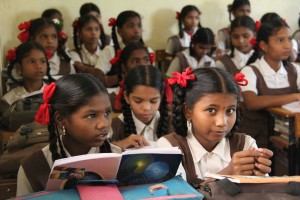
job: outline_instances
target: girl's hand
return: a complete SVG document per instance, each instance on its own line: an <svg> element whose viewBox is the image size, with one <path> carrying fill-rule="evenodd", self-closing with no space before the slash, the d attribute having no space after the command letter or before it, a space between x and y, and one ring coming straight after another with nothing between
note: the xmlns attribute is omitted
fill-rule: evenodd
<svg viewBox="0 0 300 200"><path fill-rule="evenodd" d="M146 140L142 135L131 134L131 135L124 139L112 143L118 146L123 150L130 147L138 148L146 146L150 145L149 144Z"/></svg>
<svg viewBox="0 0 300 200"><path fill-rule="evenodd" d="M264 148L259 148L257 151L263 154L262 155L262 156L257 157L256 160L255 165L254 174L258 176L262 176L271 172L271 168L270 167L271 163L272 163L270 159L273 155L273 152L271 150Z"/></svg>

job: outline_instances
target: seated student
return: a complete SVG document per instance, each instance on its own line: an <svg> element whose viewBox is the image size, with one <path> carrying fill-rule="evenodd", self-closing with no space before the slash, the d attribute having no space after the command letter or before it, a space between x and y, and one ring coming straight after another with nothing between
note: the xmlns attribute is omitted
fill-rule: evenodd
<svg viewBox="0 0 300 200"><path fill-rule="evenodd" d="M300 62L300 18L299 16L298 23L298 30L296 30L293 34L293 39L297 42L298 48L297 53L298 51L298 53L297 57L296 62Z"/></svg>
<svg viewBox="0 0 300 200"><path fill-rule="evenodd" d="M142 66L137 66L129 71L125 79L122 90L123 95L121 100L122 104L122 110L123 114L119 115L118 118L113 119L112 126L112 143L122 148L123 150L129 147L142 147L156 141L162 136L170 132L170 121L168 117L168 105L166 97L163 77L160 70L150 65L144 65Z"/></svg>
<svg viewBox="0 0 300 200"><path fill-rule="evenodd" d="M157 142L158 147L178 146L182 151L184 157L182 163L184 170L180 167L178 172L182 172L186 175L187 181L191 184L198 184L204 181L206 172L228 175L264 175L271 171L270 166L272 162L268 159L274 154L270 150L257 147L254 139L247 135L236 132L239 120L239 111L240 89L238 85L230 74L221 69L215 68L200 68L193 71L190 67L183 74L174 73L174 77L169 79L169 83L173 85L173 110L172 123L175 132L160 138ZM239 84L243 84L245 80L239 78Z"/></svg>
<svg viewBox="0 0 300 200"><path fill-rule="evenodd" d="M189 47L191 40L192 35L197 31L197 29L201 27L200 21L199 17L201 13L197 7L193 5L187 5L182 8L181 13L177 13L176 19L178 20L179 30L179 31L178 35L170 36L172 37L168 38L167 45L165 51L165 52L169 54L173 57L175 57L177 53L184 50Z"/></svg>
<svg viewBox="0 0 300 200"><path fill-rule="evenodd" d="M288 59L289 58L292 46L291 41L291 33L287 24L281 20L273 20L262 24L258 31L253 55L250 58L246 65L241 71L245 76L250 84L242 88L243 99L245 104L243 108L243 117L240 124L240 131L251 135L256 141L259 147L268 147L268 133L269 129L268 120L268 113L263 109L270 107L279 106L296 101L300 101L300 95L299 91L300 87L300 80L299 76L300 72L300 67L289 62Z"/></svg>
<svg viewBox="0 0 300 200"><path fill-rule="evenodd" d="M216 67L223 69L227 71L231 74L234 75L241 70L241 68L245 66L249 58L250 58L254 51L252 48L251 40L252 42L255 38L256 34L256 27L253 19L248 16L243 16L235 18L232 22L230 28L231 30L230 36L231 38L231 51L226 54L219 59L221 60L216 61Z"/></svg>
<svg viewBox="0 0 300 200"><path fill-rule="evenodd" d="M30 193L44 190L52 167L55 160L68 157L86 154L97 153L121 152L120 148L110 144L107 140L108 133L111 125L111 105L107 91L103 84L98 80L89 74L75 74L66 76L60 79L55 83L45 86L44 93L44 103L40 108L36 115L36 121L46 125L48 123L48 130L50 134L49 139L50 144L41 150L34 153L30 156L22 160L18 174L17 189L17 196L24 195Z"/></svg>
<svg viewBox="0 0 300 200"><path fill-rule="evenodd" d="M211 50L214 44L214 33L210 30L212 29L200 27L193 36L190 45L189 49L187 49L177 54L175 58L172 61L166 74L169 78L171 76L173 72L183 72L187 66L192 67L193 69L205 67L215 67L215 63L213 59L207 55L211 54Z"/></svg>
<svg viewBox="0 0 300 200"><path fill-rule="evenodd" d="M59 36L60 31L51 19L47 18L39 18L20 24L22 31L18 36L21 42L29 41L33 41L39 43L44 48L47 53L51 55L50 59L48 61L50 65L50 73L52 77L56 79L60 78L65 75L77 73L74 68L73 63L70 58L62 47L62 46L59 42Z"/></svg>

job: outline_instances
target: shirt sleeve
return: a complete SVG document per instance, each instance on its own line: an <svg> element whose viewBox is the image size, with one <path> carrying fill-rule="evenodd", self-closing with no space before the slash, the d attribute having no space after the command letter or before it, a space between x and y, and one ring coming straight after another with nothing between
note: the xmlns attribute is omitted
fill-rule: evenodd
<svg viewBox="0 0 300 200"><path fill-rule="evenodd" d="M178 57L176 56L172 61L166 73L167 78L168 77L171 77L173 72L177 71L178 73L180 70L180 61Z"/></svg>
<svg viewBox="0 0 300 200"><path fill-rule="evenodd" d="M74 62L72 59L70 62L70 74L76 74L76 71L74 67Z"/></svg>
<svg viewBox="0 0 300 200"><path fill-rule="evenodd" d="M240 71L245 75L245 77L248 81L248 85L246 86L241 86L242 92L249 91L251 91L255 93L256 95L258 92L256 86L257 78L251 67L247 66L245 67Z"/></svg>
<svg viewBox="0 0 300 200"><path fill-rule="evenodd" d="M243 150L246 150L250 148L251 147L253 147L257 149L258 148L256 143L255 139L248 135L246 135L245 140L245 142Z"/></svg>
<svg viewBox="0 0 300 200"><path fill-rule="evenodd" d="M216 67L221 69L226 70L224 65L221 61L217 60L216 63Z"/></svg>
<svg viewBox="0 0 300 200"><path fill-rule="evenodd" d="M222 33L224 32L220 30L218 31L217 42L217 48L218 48L224 51L225 52L226 50L225 45L226 37L224 33Z"/></svg>
<svg viewBox="0 0 300 200"><path fill-rule="evenodd" d="M20 196L25 195L31 193L33 193L33 190L29 182L22 166L21 165L18 172L17 181L17 191L16 196Z"/></svg>
<svg viewBox="0 0 300 200"><path fill-rule="evenodd" d="M69 51L69 55L72 60L72 61L77 62L82 62L82 61L79 55L76 51Z"/></svg>
<svg viewBox="0 0 300 200"><path fill-rule="evenodd" d="M99 58L96 63L95 68L97 68L101 70L104 74L107 74L111 69L112 65L110 64L110 60L114 57L115 57L114 47L112 46L106 46L102 51Z"/></svg>
<svg viewBox="0 0 300 200"><path fill-rule="evenodd" d="M296 70L297 74L297 80L296 84L297 82L297 88L299 92L300 90L300 68L299 64L295 63L292 63Z"/></svg>
<svg viewBox="0 0 300 200"><path fill-rule="evenodd" d="M167 45L165 51L167 53L171 55L175 54L174 53L173 45L172 40L171 38L168 38Z"/></svg>

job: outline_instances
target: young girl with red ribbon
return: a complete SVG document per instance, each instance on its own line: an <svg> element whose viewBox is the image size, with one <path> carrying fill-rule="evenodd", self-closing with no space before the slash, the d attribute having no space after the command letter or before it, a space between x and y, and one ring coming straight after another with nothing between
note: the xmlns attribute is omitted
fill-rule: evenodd
<svg viewBox="0 0 300 200"><path fill-rule="evenodd" d="M248 60L254 52L253 47L256 44L251 42L255 41L256 33L256 25L251 17L247 16L241 16L236 18L232 21L230 29L231 31L230 35L231 39L231 51L226 54L219 59L221 60L216 61L216 67L223 69L227 71L231 74L234 75L241 70L241 68L245 66Z"/></svg>
<svg viewBox="0 0 300 200"><path fill-rule="evenodd" d="M107 140L108 133L111 126L111 105L107 91L104 85L92 75L88 74L74 74L63 77L55 83L45 86L43 96L44 102L36 114L35 120L40 123L48 125L49 137L49 145L22 160L18 175L17 196L39 191L44 190L50 173L51 168L55 160L68 157L86 154L98 153L121 152L120 148L110 144Z"/></svg>
<svg viewBox="0 0 300 200"><path fill-rule="evenodd" d="M300 79L298 74L300 74L300 67L288 61L292 47L291 40L292 38L290 29L286 23L281 19L263 23L259 29L257 34L256 43L253 54L247 62L247 66L240 71L244 73L250 84L242 88L243 92L243 97L245 105L243 112L243 116L240 127L240 131L248 134L255 138L259 147L264 147L268 146L268 133L273 130L269 130L270 125L268 124L269 120L268 113L262 109L270 107L279 106L296 101L300 101L300 95L299 91L300 87Z"/></svg>
<svg viewBox="0 0 300 200"><path fill-rule="evenodd" d="M201 13L197 7L193 5L188 5L183 7L180 13L176 11L176 18L178 21L179 31L178 35L170 36L172 37L168 38L167 45L165 50L167 54L171 55L173 57L179 52L189 47L192 35L197 31L197 29L201 27L200 22L200 18L198 17L202 14Z"/></svg>
<svg viewBox="0 0 300 200"><path fill-rule="evenodd" d="M143 66L138 66L130 70L127 75L124 82L124 89L122 92L122 110L123 114L119 115L118 118L113 119L111 137L113 144L120 146L123 150L127 148L134 147L136 148L148 145L155 141L162 136L171 132L170 127L170 121L168 115L168 105L165 92L165 87L163 77L160 70L150 65L141 65Z"/></svg>
<svg viewBox="0 0 300 200"><path fill-rule="evenodd" d="M254 139L247 135L236 132L239 121L239 111L240 89L238 85L246 85L247 81L242 74L237 74L234 80L232 75L221 69L215 68L200 68L193 71L188 67L184 73L173 72L173 77L169 79L169 83L173 86L173 104L172 123L175 132L160 138L157 142L159 147L178 146L182 151L184 156L182 165L177 172L183 172L186 176L188 182L193 185L198 185L204 181L206 172L230 175L263 175L270 172L270 166L271 162L269 159L272 155L272 151L265 149L258 149Z"/></svg>

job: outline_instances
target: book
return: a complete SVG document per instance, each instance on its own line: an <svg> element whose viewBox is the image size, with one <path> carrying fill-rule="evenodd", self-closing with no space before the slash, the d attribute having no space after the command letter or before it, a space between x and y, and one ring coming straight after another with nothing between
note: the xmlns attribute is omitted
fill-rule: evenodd
<svg viewBox="0 0 300 200"><path fill-rule="evenodd" d="M175 176L180 163L182 159L182 155L181 150L177 147L171 147L167 148L162 148L144 149L130 150L126 151L121 154L115 153L108 153L88 154L61 159L55 161L51 170L46 187L46 191L55 191L65 189L71 189L76 188L77 185L85 184L90 181L94 183L98 180L103 182L103 180L118 180L118 185L121 186L142 184L153 183L157 183L168 180Z"/></svg>
<svg viewBox="0 0 300 200"><path fill-rule="evenodd" d="M283 108L291 112L296 113L300 113L300 103L299 101L295 101L295 102L290 103L280 106Z"/></svg>
<svg viewBox="0 0 300 200"><path fill-rule="evenodd" d="M287 183L292 181L299 182L300 182L300 176L252 176L234 175L223 175L211 173L207 172L205 175L206 178L210 178L221 179L228 178L231 182L238 183Z"/></svg>

